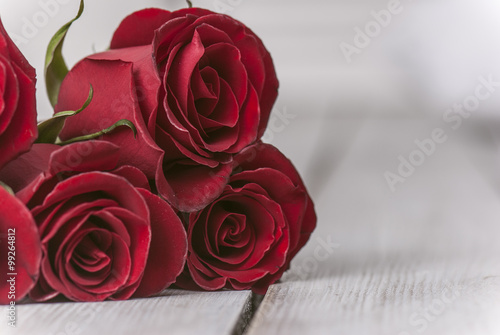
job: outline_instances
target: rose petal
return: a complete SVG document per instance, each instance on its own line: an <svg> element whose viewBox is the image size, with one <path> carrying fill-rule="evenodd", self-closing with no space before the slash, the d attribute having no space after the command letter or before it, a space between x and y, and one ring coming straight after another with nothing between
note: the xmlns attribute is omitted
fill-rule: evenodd
<svg viewBox="0 0 500 335"><path fill-rule="evenodd" d="M36 116L35 87L35 79L29 77L14 64L14 69L16 73L20 89L20 98L17 105L17 109L4 132L0 136L0 147L2 148L0 158L0 169L9 161L13 159L22 153L28 151L38 135Z"/></svg>
<svg viewBox="0 0 500 335"><path fill-rule="evenodd" d="M245 149L239 154L235 156L235 167L245 170L254 170L265 167L280 171L288 177L294 184L298 186L307 193L307 190L300 176L290 160L283 155L280 151L271 145L262 143L257 143ZM308 194L307 197L306 207L301 224L299 241L291 254L293 256L308 240L310 235L315 228L317 219L315 214L314 205Z"/></svg>
<svg viewBox="0 0 500 335"><path fill-rule="evenodd" d="M9 125L17 108L20 92L20 88L17 80L15 71L13 67L15 65L10 63L10 60L0 54L0 77L2 80L0 87L0 93L3 93L0 97L0 134L2 134Z"/></svg>
<svg viewBox="0 0 500 335"><path fill-rule="evenodd" d="M153 52L152 45L147 45L138 47L132 47L125 49L112 50L88 56L87 59L99 61L121 61L129 63L133 63L133 72L135 85L134 89L144 120L148 120L150 116L155 114L159 106L157 97L161 86L161 80L157 70L156 64L151 56ZM154 134L150 134L152 135L154 139Z"/></svg>
<svg viewBox="0 0 500 335"><path fill-rule="evenodd" d="M156 165L162 154L161 149L156 145L148 132L140 111L136 97L131 63L125 63L121 61L99 61L87 59L77 64L66 77L61 88L58 104L56 108L56 112L63 110L73 110L80 107L85 99L91 83L94 88L94 96L92 102L84 111L79 114L67 119L61 136L63 140L98 131L108 127L122 119L126 119L134 123L137 130L137 138L134 138L132 131L126 127L120 128L102 137L107 140L126 150L121 150L119 165L132 165L140 169L150 178L154 178ZM112 77L108 73L113 73Z"/></svg>
<svg viewBox="0 0 500 335"><path fill-rule="evenodd" d="M3 257L0 261L0 304L8 304L12 299L9 298L10 285L7 281L10 277L8 273L17 273L15 281L15 301L21 300L30 290L34 286L39 274L39 268L41 260L41 247L37 228L32 216L25 206L17 199L1 187L0 188L0 253ZM15 236L15 269L11 270L8 266L8 256L11 256L9 248L9 236ZM15 235L9 235L10 231L13 228Z"/></svg>
<svg viewBox="0 0 500 335"><path fill-rule="evenodd" d="M166 196L167 200L180 210L186 212L191 212L199 210L203 208L209 203L217 198L222 192L228 180L231 173L231 164L220 164L214 169L201 165L186 165L181 163L173 166L165 172L168 184L174 194L169 193L164 183L158 183L157 186L160 193Z"/></svg>
<svg viewBox="0 0 500 335"><path fill-rule="evenodd" d="M58 149L61 147L51 144L35 144L31 150L12 161L7 164L4 168L0 170L0 180L9 180L9 186L16 192L17 192L24 188L29 184L44 171L47 169L50 157L53 151ZM27 202L32 195L32 191L30 196L23 197L23 201Z"/></svg>
<svg viewBox="0 0 500 335"><path fill-rule="evenodd" d="M255 141L257 137L258 130L260 118L260 109L257 94L254 88L251 85L249 88L249 93L246 101L242 109L240 115L239 128L239 136L237 142L232 145L226 152L236 153Z"/></svg>
<svg viewBox="0 0 500 335"><path fill-rule="evenodd" d="M150 186L148 180L142 171L135 167L126 165L118 168L112 171L113 174L120 176L124 178L136 188L142 188L150 191Z"/></svg>
<svg viewBox="0 0 500 335"><path fill-rule="evenodd" d="M156 8L149 8L135 12L125 18L120 24L113 36L110 47L112 49L116 49L149 44L152 42L155 30L162 26L167 21L171 18L171 12Z"/></svg>
<svg viewBox="0 0 500 335"><path fill-rule="evenodd" d="M140 192L148 204L151 214L151 220L152 238L147 263L141 283L134 294L135 297L144 297L156 294L160 292L173 283L174 283L177 277L183 270L187 254L187 242L186 233L180 219L175 213L167 202L145 190L141 190Z"/></svg>

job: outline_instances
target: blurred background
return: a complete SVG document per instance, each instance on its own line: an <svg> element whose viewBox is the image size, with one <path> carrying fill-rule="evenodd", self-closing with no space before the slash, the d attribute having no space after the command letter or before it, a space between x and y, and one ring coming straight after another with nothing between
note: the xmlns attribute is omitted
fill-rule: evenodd
<svg viewBox="0 0 500 335"><path fill-rule="evenodd" d="M500 228L500 173L498 156L500 105L500 2L488 0L390 0L193 0L194 5L230 15L242 21L259 35L272 54L281 84L280 95L275 107L272 125L264 139L276 145L292 159L308 184L318 209L319 225L317 236L332 236L345 254L366 252L383 255L424 249L434 254L472 250L490 252L497 244ZM28 59L38 70L38 100L40 119L48 118L52 112L45 93L43 71L45 48L51 36L77 12L79 0L0 0L0 14L6 28ZM159 7L171 10L187 7L183 0L87 0L85 13L70 29L63 52L70 67L87 54L107 49L114 30L122 19L132 11L148 7ZM429 145L430 154L423 152L415 142L430 140L435 129L441 130L443 142ZM470 109L460 113L456 106ZM318 244L312 241L311 250Z"/></svg>

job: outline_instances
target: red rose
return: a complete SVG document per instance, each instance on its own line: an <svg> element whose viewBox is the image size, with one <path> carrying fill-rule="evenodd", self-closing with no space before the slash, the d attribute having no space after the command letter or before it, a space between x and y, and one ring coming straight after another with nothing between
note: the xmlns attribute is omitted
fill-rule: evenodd
<svg viewBox="0 0 500 335"><path fill-rule="evenodd" d="M138 124L140 137L146 138L147 148L140 150L131 135L114 134L105 137L125 149L120 163L138 166L147 165L146 173L150 179L155 179L159 193L180 210L189 212L202 209L221 194L231 172L232 156L261 137L265 130L277 93L278 83L271 57L259 38L243 24L227 16L196 8L170 12L158 9L147 9L132 14L123 21L115 33L111 45L111 50L87 57L70 72L62 86L56 111L75 109L84 101L90 84L95 88L94 100L86 111L68 120L61 135L63 139L82 135L82 129L101 129L119 120L129 105L138 105L128 112L133 119L143 118ZM132 87L123 87L118 78L125 78L122 69L128 66L133 82ZM108 124L103 124L102 118L107 118Z"/></svg>
<svg viewBox="0 0 500 335"><path fill-rule="evenodd" d="M238 289L251 289L258 293L265 293L269 285L278 280L289 266L291 260L307 241L316 224L316 217L313 204L300 177L290 161L271 145L259 143L245 149L235 157L235 171L220 197L204 209L189 216L187 272L178 279L177 285L187 288L193 288L193 283L206 290L214 290L223 288Z"/></svg>
<svg viewBox="0 0 500 335"><path fill-rule="evenodd" d="M28 151L35 140L37 136L37 131L35 91L36 76L35 71L21 53L12 41L6 32L0 19L0 168L8 162L22 153Z"/></svg>
<svg viewBox="0 0 500 335"><path fill-rule="evenodd" d="M34 286L38 276L41 257L41 252L40 241L36 225L31 214L24 204L0 186L0 253L1 257L0 262L0 304L8 304L12 301L17 301L22 299L30 290ZM15 273L15 275L8 275L11 273Z"/></svg>
<svg viewBox="0 0 500 335"><path fill-rule="evenodd" d="M132 296L146 296L160 292L174 281L183 268L187 249L185 231L180 220L169 204L150 192L147 179L141 171L131 166L123 166L114 170L120 153L119 148L109 142L93 141L76 143L62 147L49 144L35 144L31 150L6 166L0 173L0 178L11 181L19 198L27 204L38 226L43 252L40 277L37 284L30 294L31 298L38 301L44 301L61 294L72 300L83 301L98 301L106 299L127 299Z"/></svg>

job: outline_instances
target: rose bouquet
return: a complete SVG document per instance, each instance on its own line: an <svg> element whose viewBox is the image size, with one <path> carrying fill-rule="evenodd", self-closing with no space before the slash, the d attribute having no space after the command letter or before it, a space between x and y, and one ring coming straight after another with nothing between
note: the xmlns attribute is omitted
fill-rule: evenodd
<svg viewBox="0 0 500 335"><path fill-rule="evenodd" d="M83 11L83 0L78 15L55 34L47 50L45 76L48 96L54 108L54 117L36 125L35 71L16 47L0 23L0 122L0 303L11 303L28 295L34 301L46 301L61 295L77 302L152 296L171 286L196 290L249 289L262 294L289 268L291 260L305 244L316 225L314 206L303 182L293 165L278 149L261 141L278 93L278 81L271 56L258 36L242 23L228 16L197 8L188 8L172 12L153 8L135 12L124 19L114 33L109 50L85 57L69 71L62 56L62 48L68 29Z"/></svg>

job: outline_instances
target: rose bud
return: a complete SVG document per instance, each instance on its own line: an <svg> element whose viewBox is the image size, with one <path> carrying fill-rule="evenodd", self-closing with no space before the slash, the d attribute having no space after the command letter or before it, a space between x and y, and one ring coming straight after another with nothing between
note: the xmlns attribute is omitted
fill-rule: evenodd
<svg viewBox="0 0 500 335"><path fill-rule="evenodd" d="M25 297L35 284L38 277L41 258L41 247L37 227L30 212L21 201L11 194L0 185L0 253L1 257L0 262L0 304L8 304L13 301L18 301Z"/></svg>
<svg viewBox="0 0 500 335"><path fill-rule="evenodd" d="M148 9L136 12L125 18L116 31L111 43L111 50L90 56L76 65L63 82L56 111L76 109L84 101L90 83L95 87L94 102L78 116L68 119L61 135L63 139L82 135L82 129L102 129L127 115L140 121L135 121L141 140L135 142L130 134L112 134L104 137L124 148L119 164L133 165L144 171L150 179L155 179L158 192L180 211L190 212L201 209L220 195L231 173L232 156L261 137L265 130L271 110L277 96L278 82L271 57L260 39L246 26L228 16L197 8L191 8L172 12L156 9Z"/></svg>
<svg viewBox="0 0 500 335"><path fill-rule="evenodd" d="M35 144L31 151L8 164L0 173L0 177L11 181L18 197L28 206L38 226L43 254L40 277L30 294L31 298L37 301L46 301L61 294L69 299L77 301L101 301L107 298L117 300L127 299L133 296L143 297L158 293L174 282L184 265L187 250L186 235L182 222L167 202L150 192L147 179L141 171L131 166L123 166L115 169L121 149L108 141L79 142L61 147L50 144Z"/></svg>
<svg viewBox="0 0 500 335"><path fill-rule="evenodd" d="M316 216L313 203L299 175L290 161L274 147L267 144L258 143L245 149L235 157L235 172L221 195L203 210L190 214L188 225L188 249L187 270L178 279L176 285L191 289L197 287L207 290L215 290L225 288L241 290L250 289L259 294L265 293L268 287L280 278L298 251L305 245L316 225Z"/></svg>
<svg viewBox="0 0 500 335"><path fill-rule="evenodd" d="M5 30L0 19L0 168L8 162L22 153L28 151L35 140L37 136L37 120L35 90L36 76L34 68L30 66L28 62L15 45Z"/></svg>

